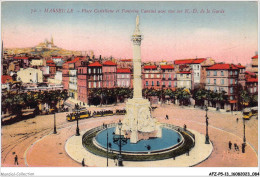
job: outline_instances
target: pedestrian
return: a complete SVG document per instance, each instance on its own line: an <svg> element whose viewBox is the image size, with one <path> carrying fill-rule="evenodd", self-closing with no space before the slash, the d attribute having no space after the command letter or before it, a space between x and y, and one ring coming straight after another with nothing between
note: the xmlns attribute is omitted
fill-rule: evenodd
<svg viewBox="0 0 260 177"><path fill-rule="evenodd" d="M231 151L232 148L232 144L230 140L229 142L229 148Z"/></svg>
<svg viewBox="0 0 260 177"><path fill-rule="evenodd" d="M234 143L234 149L237 150L237 145L238 144Z"/></svg>
<svg viewBox="0 0 260 177"><path fill-rule="evenodd" d="M85 166L84 157L82 161L82 166L84 167Z"/></svg>
<svg viewBox="0 0 260 177"><path fill-rule="evenodd" d="M242 143L242 153L245 153L245 143Z"/></svg>
<svg viewBox="0 0 260 177"><path fill-rule="evenodd" d="M15 165L19 165L18 162L18 156L16 155L14 159L15 162L14 163Z"/></svg>
<svg viewBox="0 0 260 177"><path fill-rule="evenodd" d="M237 117L236 121L238 124L239 119Z"/></svg>
<svg viewBox="0 0 260 177"><path fill-rule="evenodd" d="M175 160L175 155L173 155L173 160Z"/></svg>
<svg viewBox="0 0 260 177"><path fill-rule="evenodd" d="M166 115L166 120L168 120L168 115Z"/></svg>

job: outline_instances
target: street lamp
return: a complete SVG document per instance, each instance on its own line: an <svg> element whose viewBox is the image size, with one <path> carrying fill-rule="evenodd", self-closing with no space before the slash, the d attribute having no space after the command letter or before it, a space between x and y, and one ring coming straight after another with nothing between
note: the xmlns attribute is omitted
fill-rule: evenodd
<svg viewBox="0 0 260 177"><path fill-rule="evenodd" d="M243 135L244 133L243 140L242 149L242 153L245 153L246 140L245 131L245 121L243 118Z"/></svg>
<svg viewBox="0 0 260 177"><path fill-rule="evenodd" d="M119 150L118 161L118 166L123 166L123 161L121 151L123 145L127 144L127 138L124 137L124 135L121 135L122 124L120 119L118 125L119 131L119 135L115 135L115 133L113 133L114 137L113 135L113 142L119 146Z"/></svg>
<svg viewBox="0 0 260 177"><path fill-rule="evenodd" d="M108 125L106 124L104 124L105 129L106 127L107 137L107 168L108 166L108 129L107 131Z"/></svg>
<svg viewBox="0 0 260 177"><path fill-rule="evenodd" d="M78 121L79 117L79 112L78 114L79 108L78 102L75 106L75 112L76 110L75 117L77 121L76 134L76 136L80 136L79 129Z"/></svg>
<svg viewBox="0 0 260 177"><path fill-rule="evenodd" d="M208 119L209 119L207 115L208 108L209 107L205 106L206 116L205 115L206 119L206 131L205 144L210 144L209 141L208 128Z"/></svg>
<svg viewBox="0 0 260 177"><path fill-rule="evenodd" d="M56 113L54 111L54 129L53 134L57 134L56 127Z"/></svg>

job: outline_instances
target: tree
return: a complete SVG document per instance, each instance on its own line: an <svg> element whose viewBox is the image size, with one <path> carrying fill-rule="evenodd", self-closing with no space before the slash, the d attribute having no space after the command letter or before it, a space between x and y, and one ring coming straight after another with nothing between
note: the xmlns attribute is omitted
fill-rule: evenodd
<svg viewBox="0 0 260 177"><path fill-rule="evenodd" d="M189 89L181 88L177 88L176 93L175 91L176 97L179 101L179 105L186 105L190 104L190 99L191 95Z"/></svg>

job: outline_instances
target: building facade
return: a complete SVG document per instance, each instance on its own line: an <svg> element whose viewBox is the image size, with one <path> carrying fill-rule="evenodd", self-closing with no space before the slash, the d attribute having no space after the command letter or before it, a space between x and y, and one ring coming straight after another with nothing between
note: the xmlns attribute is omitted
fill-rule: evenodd
<svg viewBox="0 0 260 177"><path fill-rule="evenodd" d="M106 88L115 88L117 83L117 78L116 76L117 72L116 68L117 70L117 64L111 61L107 61L103 63L102 71L103 73L103 87Z"/></svg>
<svg viewBox="0 0 260 177"><path fill-rule="evenodd" d="M258 76L258 55L256 55L252 57L252 72L256 73Z"/></svg>
<svg viewBox="0 0 260 177"><path fill-rule="evenodd" d="M192 71L178 71L176 74L177 82L176 86L179 88L192 89Z"/></svg>
<svg viewBox="0 0 260 177"><path fill-rule="evenodd" d="M145 65L144 67L143 65L142 74L142 78L143 88L147 88L151 89L149 88L158 89L162 89L161 80L162 82L160 68L156 65Z"/></svg>
<svg viewBox="0 0 260 177"><path fill-rule="evenodd" d="M173 65L160 65L162 82L162 86L165 88L174 88L175 86L175 80L174 82L175 73Z"/></svg>
<svg viewBox="0 0 260 177"><path fill-rule="evenodd" d="M202 75L202 63L206 61L208 59L204 58L198 58L194 59L189 59L175 60L174 63L176 67L177 71L182 71L182 69L180 68L188 66L193 70L193 82L192 84L196 87L201 86L199 85L203 84L203 80L201 79Z"/></svg>
<svg viewBox="0 0 260 177"><path fill-rule="evenodd" d="M120 68L122 69L117 69L117 87L120 87L127 88L131 87L131 70L128 68Z"/></svg>
<svg viewBox="0 0 260 177"><path fill-rule="evenodd" d="M206 89L209 90L216 92L220 92L224 91L228 97L228 104L226 105L227 109L231 110L232 111L237 110L238 106L237 102L238 84L239 72L239 68L232 64L228 64L220 63L207 68L207 74ZM223 105L220 105L221 108L223 108Z"/></svg>
<svg viewBox="0 0 260 177"><path fill-rule="evenodd" d="M17 72L17 81L21 81L23 83L36 83L43 82L43 73L40 69L28 68L26 69L20 68L20 71Z"/></svg>

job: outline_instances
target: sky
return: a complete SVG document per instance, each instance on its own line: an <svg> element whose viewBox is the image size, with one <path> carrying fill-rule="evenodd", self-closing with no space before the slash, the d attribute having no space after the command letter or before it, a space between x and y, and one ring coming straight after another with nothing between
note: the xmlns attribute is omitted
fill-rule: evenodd
<svg viewBox="0 0 260 177"><path fill-rule="evenodd" d="M177 59L211 57L218 62L229 62L246 64L251 62L251 57L253 57L258 49L258 27L257 2L245 2L242 1L238 2L2 2L2 15L1 19L2 27L2 38L5 48L33 47L46 39L50 40L53 35L54 42L58 47L70 50L85 51L93 50L96 56L102 55L107 57L112 56L116 58L132 58L132 47L131 36L134 32L136 15L139 14L140 18L140 28L143 38L141 47L142 57L142 61L171 61ZM55 13L50 9L62 9L63 13ZM101 12L106 9L114 12Z"/></svg>

